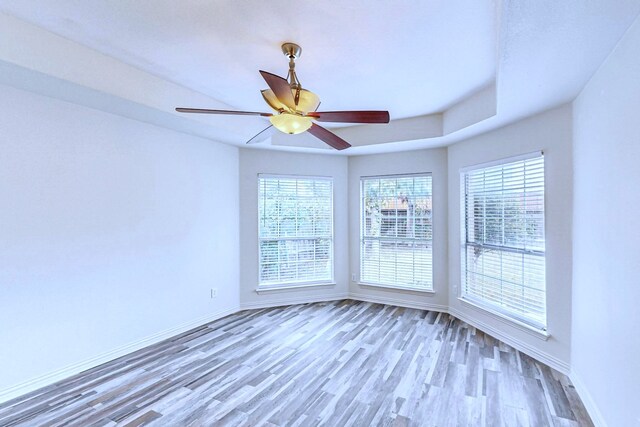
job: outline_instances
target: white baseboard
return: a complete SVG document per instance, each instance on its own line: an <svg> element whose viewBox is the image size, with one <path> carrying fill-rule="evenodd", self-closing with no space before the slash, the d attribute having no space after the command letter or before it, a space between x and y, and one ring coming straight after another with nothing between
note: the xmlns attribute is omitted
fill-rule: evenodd
<svg viewBox="0 0 640 427"><path fill-rule="evenodd" d="M566 375L569 375L570 369L570 365L566 362L559 359L525 342L504 333L499 329L486 323L469 317L460 311L450 307L448 311L450 314L472 326L483 331L518 350L549 366Z"/></svg>
<svg viewBox="0 0 640 427"><path fill-rule="evenodd" d="M69 365L63 368L9 387L4 389L0 390L0 403L6 402L15 398L55 383L87 370L159 342L163 340L180 334L194 328L208 323L239 311L238 306L215 312L201 317L172 328L157 333L102 354L80 362Z"/></svg>
<svg viewBox="0 0 640 427"><path fill-rule="evenodd" d="M279 297L277 298L270 298L266 301L245 302L240 304L240 310L255 309L275 307L299 304L330 301L340 300L349 298L349 294L346 292L341 292L339 293L325 294L325 295L317 297L302 296L286 298Z"/></svg>
<svg viewBox="0 0 640 427"><path fill-rule="evenodd" d="M589 415L595 427L607 427L607 425L591 394L586 387L582 380L582 378L573 368L569 376Z"/></svg>
<svg viewBox="0 0 640 427"><path fill-rule="evenodd" d="M409 301L403 299L384 296L375 296L351 292L349 294L349 298L355 300L376 303L398 306L410 308L428 310L448 313L448 306L444 305L429 303L425 302Z"/></svg>

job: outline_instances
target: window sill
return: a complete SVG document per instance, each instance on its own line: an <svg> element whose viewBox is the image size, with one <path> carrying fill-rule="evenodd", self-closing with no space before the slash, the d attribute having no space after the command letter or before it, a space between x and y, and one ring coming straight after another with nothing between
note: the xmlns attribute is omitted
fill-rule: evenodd
<svg viewBox="0 0 640 427"><path fill-rule="evenodd" d="M333 282L326 282L322 283L312 283L292 284L276 285L258 286L254 291L259 294L272 292L293 290L302 289L317 288L332 287L337 284Z"/></svg>
<svg viewBox="0 0 640 427"><path fill-rule="evenodd" d="M400 286L390 285L378 284L362 283L358 283L358 285L363 287L380 288L388 290L397 290L417 292L431 294L435 294L435 291L431 289L420 288L407 286Z"/></svg>
<svg viewBox="0 0 640 427"><path fill-rule="evenodd" d="M458 297L458 300L462 302L466 306L490 315L500 321L514 327L535 337L544 341L546 341L552 336L546 331L535 327L519 320L477 303L469 300L462 297Z"/></svg>

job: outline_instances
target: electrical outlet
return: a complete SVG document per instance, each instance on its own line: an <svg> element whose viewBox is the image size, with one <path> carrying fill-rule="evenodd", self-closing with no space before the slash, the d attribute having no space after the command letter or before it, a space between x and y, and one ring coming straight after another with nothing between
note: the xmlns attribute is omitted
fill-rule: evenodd
<svg viewBox="0 0 640 427"><path fill-rule="evenodd" d="M351 276L351 278L352 282L356 282L356 275L354 272Z"/></svg>
<svg viewBox="0 0 640 427"><path fill-rule="evenodd" d="M218 292L217 288L211 288L210 295L211 299L213 299L217 297L217 292Z"/></svg>

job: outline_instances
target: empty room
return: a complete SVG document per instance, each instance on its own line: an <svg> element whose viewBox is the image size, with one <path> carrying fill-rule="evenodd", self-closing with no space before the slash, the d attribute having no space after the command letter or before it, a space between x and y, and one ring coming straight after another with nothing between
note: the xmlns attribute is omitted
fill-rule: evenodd
<svg viewBox="0 0 640 427"><path fill-rule="evenodd" d="M0 426L469 426L640 427L640 225L640 0L414 0L398 1L0 0Z"/></svg>

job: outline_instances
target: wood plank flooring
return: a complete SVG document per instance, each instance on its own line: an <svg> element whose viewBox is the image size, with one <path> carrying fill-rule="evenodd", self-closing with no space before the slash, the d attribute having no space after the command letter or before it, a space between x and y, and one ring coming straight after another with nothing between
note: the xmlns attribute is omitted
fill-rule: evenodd
<svg viewBox="0 0 640 427"><path fill-rule="evenodd" d="M346 300L240 312L82 373L63 381L0 405L0 426L310 426L314 425L339 426L593 426L584 407L567 377L447 314Z"/></svg>

